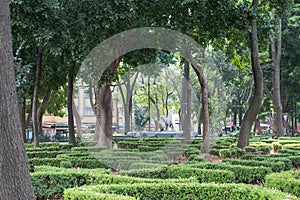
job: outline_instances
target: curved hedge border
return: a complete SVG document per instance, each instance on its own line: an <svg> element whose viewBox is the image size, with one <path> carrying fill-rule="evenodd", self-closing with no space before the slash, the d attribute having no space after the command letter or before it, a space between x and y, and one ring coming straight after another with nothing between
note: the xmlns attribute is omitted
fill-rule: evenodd
<svg viewBox="0 0 300 200"><path fill-rule="evenodd" d="M53 197L58 194L62 194L65 188L72 188L77 186L81 186L87 184L115 184L150 183L159 183L163 182L166 183L170 182L174 183L189 182L197 182L197 178L181 179L165 179L167 180L159 179L148 179L140 178L125 176L114 175L108 174L108 170L100 169L82 169L78 170L74 169L65 169L53 167L44 166L36 167L37 172L31 174L32 182L35 194L38 199L45 199Z"/></svg>
<svg viewBox="0 0 300 200"><path fill-rule="evenodd" d="M277 173L273 173L266 176L266 181L265 186L269 188L272 188L283 191L284 192L292 194L297 196L300 197L300 171L284 171L286 172Z"/></svg>
<svg viewBox="0 0 300 200"><path fill-rule="evenodd" d="M251 166L255 166L259 167L261 166L265 167L269 167L271 168L273 172L279 172L284 170L285 168L285 164L282 162L275 162L265 161L247 160L230 159L226 159L221 162L225 163L229 163L233 165L240 165Z"/></svg>
<svg viewBox="0 0 300 200"><path fill-rule="evenodd" d="M84 193L88 193L92 197L89 199L95 199L93 194L104 193L109 193L135 197L135 198L139 199L168 199L172 200L179 199L191 199L212 200L210 199L219 200L227 199L234 200L251 200L256 199L265 200L269 199L276 200L288 199L288 195L284 193L260 187L256 187L247 185L237 184L215 184L183 183L160 183L156 184L120 184L102 185L84 186L86 187L68 189L64 191L64 199L69 200L78 199L78 190L81 194Z"/></svg>
<svg viewBox="0 0 300 200"><path fill-rule="evenodd" d="M195 164L191 164L191 167L199 168L204 169L212 169L227 170L233 172L235 177L235 181L239 183L249 183L247 184L253 183L257 183L264 182L265 178L266 175L272 173L272 172L271 168L265 167L255 167L239 165L233 165L214 163L199 163Z"/></svg>
<svg viewBox="0 0 300 200"><path fill-rule="evenodd" d="M185 178L196 177L197 179L200 183L204 182L209 183L209 182L222 183L232 183L235 181L235 177L233 172L222 170L201 169L197 168L189 167L189 165L187 165L183 166L185 167L173 165L175 166L171 166L158 169L138 170L132 170L125 172L121 173L129 176L145 178L158 178L162 179L175 178Z"/></svg>

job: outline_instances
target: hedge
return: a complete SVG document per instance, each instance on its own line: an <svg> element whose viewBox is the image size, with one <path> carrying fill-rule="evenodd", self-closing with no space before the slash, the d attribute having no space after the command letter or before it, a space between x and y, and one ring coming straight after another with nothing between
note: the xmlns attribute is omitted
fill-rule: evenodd
<svg viewBox="0 0 300 200"><path fill-rule="evenodd" d="M233 172L235 177L235 182L240 183L248 183L246 184L255 183L259 183L264 182L265 178L266 175L272 173L272 172L271 168L265 167L255 167L239 165L233 165L213 163L200 163L196 164L191 164L190 166L195 168L208 169L214 169L225 170Z"/></svg>
<svg viewBox="0 0 300 200"><path fill-rule="evenodd" d="M126 172L121 173L129 176L145 178L158 178L162 179L175 178L183 178L196 177L199 182L207 182L226 183L230 183L234 182L235 178L233 172L223 170L219 170L203 169L189 167L188 165L184 166L179 166L173 165L175 166L171 166L158 169L131 170Z"/></svg>
<svg viewBox="0 0 300 200"><path fill-rule="evenodd" d="M284 170L290 170L292 166L292 162L290 158L288 157L284 157L276 156L278 157L266 155L244 155L242 158L242 159L249 160L265 161L276 162L282 162L286 165L285 166Z"/></svg>
<svg viewBox="0 0 300 200"><path fill-rule="evenodd" d="M279 172L284 170L285 168L285 164L282 162L274 162L264 161L246 160L230 159L226 159L221 162L228 163L229 163L233 165L241 165L250 166L254 166L261 167L259 166L269 167L271 168L273 172Z"/></svg>
<svg viewBox="0 0 300 200"><path fill-rule="evenodd" d="M119 195L115 194L107 194L95 192L91 193L85 191L77 190L78 191L70 190L66 190L64 193L64 200L102 200L136 200L136 198L128 196Z"/></svg>
<svg viewBox="0 0 300 200"><path fill-rule="evenodd" d="M72 188L72 187L81 186L86 184L121 184L122 183L132 184L132 183L160 183L160 182L196 182L197 180L195 178L190 178L190 179L177 179L178 180L170 179L170 180L161 180L161 179L143 179L144 178L128 177L128 176L118 176L118 175L107 174L107 171L103 170L94 169L94 170L80 169L80 170L76 170L76 169L64 169L63 170L58 168L58 171L52 171L56 169L50 167L49 170L47 170L47 172L41 172L39 170L47 169L47 167L39 167L39 170L39 172L33 173L31 174L33 188L38 199L45 199L54 197L55 195L62 194L65 188Z"/></svg>
<svg viewBox="0 0 300 200"><path fill-rule="evenodd" d="M286 172L277 173L273 173L266 176L266 181L265 186L269 188L272 188L283 191L284 192L292 194L297 196L300 197L300 171L284 171Z"/></svg>
<svg viewBox="0 0 300 200"><path fill-rule="evenodd" d="M57 155L65 153L62 151L34 151L32 152L26 152L27 157L28 159L35 158L55 158Z"/></svg>
<svg viewBox="0 0 300 200"><path fill-rule="evenodd" d="M251 200L256 199L265 200L269 199L276 200L287 199L287 194L281 192L259 187L250 186L238 184L215 184L183 183L165 183L149 184L143 183L145 184L122 184L102 185L84 186L86 187L68 189L64 192L66 199L76 199L77 193L79 191L92 195L96 193L110 193L134 197L138 199L168 199L172 200L181 199L191 199L212 200L210 199L221 200L227 199L234 200ZM94 199L93 195L90 199Z"/></svg>

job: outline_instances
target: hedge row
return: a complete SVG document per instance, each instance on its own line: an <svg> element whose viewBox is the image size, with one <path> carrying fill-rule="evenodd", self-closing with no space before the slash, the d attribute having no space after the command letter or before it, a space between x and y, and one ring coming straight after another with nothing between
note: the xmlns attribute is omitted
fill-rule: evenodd
<svg viewBox="0 0 300 200"><path fill-rule="evenodd" d="M300 171L284 171L286 172L277 173L273 173L266 176L266 182L265 186L269 188L280 190L284 192L292 194L297 196L300 197Z"/></svg>
<svg viewBox="0 0 300 200"><path fill-rule="evenodd" d="M80 194L85 193L90 195L89 199L97 199L94 197L100 193L110 193L134 197L138 199L168 199L173 200L180 199L191 199L212 200L210 199L221 200L227 199L234 200L251 200L256 199L265 200L269 199L276 200L287 199L287 194L281 192L259 187L257 187L239 184L215 184L183 183L167 183L149 184L143 183L145 184L121 184L101 185L97 185L87 186L79 188L74 188L65 190L64 195L65 200L78 199Z"/></svg>
<svg viewBox="0 0 300 200"><path fill-rule="evenodd" d="M120 184L125 183L129 184L136 183L156 183L165 182L163 183L172 182L194 182L198 181L194 178L186 179L178 179L176 180L172 179L168 180L154 179L147 179L139 178L124 176L113 175L107 174L107 171L95 169L93 170L79 169L81 170L71 169L66 169L62 170L58 168L56 172L54 167L49 169L48 171L46 166L37 169L38 172L31 174L32 182L35 194L38 199L46 199L51 198L58 194L63 194L64 189L73 187L80 186L87 184ZM46 168L47 172L42 172L38 170L45 170Z"/></svg>
<svg viewBox="0 0 300 200"><path fill-rule="evenodd" d="M272 172L271 168L265 167L255 167L239 165L232 165L213 163L200 163L196 164L191 164L190 166L195 168L206 169L214 169L225 170L233 172L235 177L235 182L241 183L245 183L249 184L254 183L259 183L264 182L265 178L266 175L272 173Z"/></svg>
<svg viewBox="0 0 300 200"><path fill-rule="evenodd" d="M55 158L57 155L65 153L62 151L33 151L31 152L26 152L27 157L28 159L33 158Z"/></svg>
<svg viewBox="0 0 300 200"><path fill-rule="evenodd" d="M158 178L162 179L175 178L185 178L196 177L197 179L200 183L204 182L227 183L231 183L235 181L235 177L233 173L233 172L228 171L224 170L220 170L202 169L190 167L187 165L183 167L184 166L179 166L173 165L175 166L171 166L157 169L139 170L132 170L125 172L121 173L129 176L145 178Z"/></svg>
<svg viewBox="0 0 300 200"><path fill-rule="evenodd" d="M267 167L271 168L273 172L279 172L284 170L285 168L285 164L282 162L274 162L264 161L246 160L230 159L226 159L221 162L225 163L229 163L233 165L238 165L253 166L262 167L260 166Z"/></svg>

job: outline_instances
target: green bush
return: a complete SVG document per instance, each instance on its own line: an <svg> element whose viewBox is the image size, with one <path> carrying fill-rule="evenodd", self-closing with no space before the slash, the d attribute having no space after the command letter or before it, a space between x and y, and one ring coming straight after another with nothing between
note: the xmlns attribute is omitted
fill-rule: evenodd
<svg viewBox="0 0 300 200"><path fill-rule="evenodd" d="M265 161L276 162L282 162L286 165L285 166L284 170L290 170L292 165L292 160L287 157L278 157L266 155L244 155L242 158L242 159L249 160Z"/></svg>
<svg viewBox="0 0 300 200"><path fill-rule="evenodd" d="M218 149L211 149L209 152L210 154L216 156L220 156L220 150Z"/></svg>
<svg viewBox="0 0 300 200"><path fill-rule="evenodd" d="M165 165L154 163L139 162L137 163L133 163L130 165L130 169L146 169L161 168L167 166Z"/></svg>
<svg viewBox="0 0 300 200"><path fill-rule="evenodd" d="M55 158L57 155L65 153L62 151L34 151L32 152L26 152L27 156L28 159L35 158Z"/></svg>
<svg viewBox="0 0 300 200"><path fill-rule="evenodd" d="M79 190L65 190L64 195L64 200L102 200L135 200L136 198L128 196L119 195L115 194L107 194L95 192L91 193L85 191L81 191L79 187Z"/></svg>
<svg viewBox="0 0 300 200"><path fill-rule="evenodd" d="M300 165L300 156L290 156L289 159L291 160L292 164L293 165L298 168Z"/></svg>
<svg viewBox="0 0 300 200"><path fill-rule="evenodd" d="M237 147L234 147L230 149L231 151L231 157L238 158L242 156L245 152L245 150Z"/></svg>
<svg viewBox="0 0 300 200"><path fill-rule="evenodd" d="M58 146L48 146L50 147L39 148L41 147L36 148L32 147L28 148L27 146L25 149L27 153L30 152L45 151L59 151L60 149L60 147Z"/></svg>
<svg viewBox="0 0 300 200"><path fill-rule="evenodd" d="M58 158L31 158L33 159L28 159L28 162L29 166L47 165L52 166L60 167L60 162L64 159Z"/></svg>
<svg viewBox="0 0 300 200"><path fill-rule="evenodd" d="M251 166L255 166L259 167L260 166L269 167L271 168L273 172L279 172L285 169L285 164L282 162L276 162L264 161L246 160L228 159L223 160L224 163L230 163L234 165L240 165Z"/></svg>
<svg viewBox="0 0 300 200"><path fill-rule="evenodd" d="M244 147L245 152L256 152L256 149L255 148L250 146L245 146L247 147Z"/></svg>
<svg viewBox="0 0 300 200"><path fill-rule="evenodd" d="M223 159L228 158L232 157L231 156L231 151L228 149L221 149L219 153L221 158Z"/></svg>
<svg viewBox="0 0 300 200"><path fill-rule="evenodd" d="M195 177L197 178L199 182L206 182L227 183L234 182L234 174L231 172L223 170L219 170L201 169L189 167L188 165L177 165L179 166L173 165L175 166L171 166L163 168L158 169L136 170L131 170L127 172L123 172L124 174L135 177L148 178L158 178L162 179L175 178L184 178Z"/></svg>
<svg viewBox="0 0 300 200"><path fill-rule="evenodd" d="M190 155L188 159L188 161L205 162L205 158L199 155Z"/></svg>
<svg viewBox="0 0 300 200"><path fill-rule="evenodd" d="M250 186L238 184L210 184L188 183L165 183L149 184L143 183L145 184L123 184L101 185L85 186L85 187L69 189L65 191L65 194L73 198L72 194L78 191L85 192L89 194L100 193L112 193L121 195L130 196L134 197L138 199L168 199L172 200L181 199L194 199L209 200L213 199L218 200L228 199L233 200L241 200L239 199L248 200L258 199L265 200L269 199L276 200L287 199L287 194L281 192L259 187Z"/></svg>
<svg viewBox="0 0 300 200"><path fill-rule="evenodd" d="M83 152L87 151L94 152L99 152L103 150L105 150L108 148L101 146L81 146L79 147L72 147L71 150L74 151L78 151Z"/></svg>
<svg viewBox="0 0 300 200"><path fill-rule="evenodd" d="M191 167L205 169L214 169L225 170L233 172L235 177L235 182L240 183L249 183L247 184L254 183L259 183L264 182L265 176L268 174L272 173L272 172L271 168L265 167L255 167L249 166L225 164L213 163L199 163L197 164L191 164Z"/></svg>
<svg viewBox="0 0 300 200"><path fill-rule="evenodd" d="M269 188L280 190L284 192L292 194L297 196L300 197L300 171L284 171L286 172L277 173L273 173L266 176L266 181L265 186Z"/></svg>

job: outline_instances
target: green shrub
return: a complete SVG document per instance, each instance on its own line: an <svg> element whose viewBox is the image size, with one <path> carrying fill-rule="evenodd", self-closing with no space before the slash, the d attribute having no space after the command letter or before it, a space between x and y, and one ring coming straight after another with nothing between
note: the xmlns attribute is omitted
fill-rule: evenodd
<svg viewBox="0 0 300 200"><path fill-rule="evenodd" d="M210 154L216 156L220 156L219 153L220 155L220 150L216 149L211 149L209 152Z"/></svg>
<svg viewBox="0 0 300 200"><path fill-rule="evenodd" d="M260 200L266 199L279 200L287 198L287 194L281 192L259 187L250 186L238 184L210 184L188 183L159 183L155 184L121 184L103 185L99 185L87 186L79 188L74 188L66 190L65 193L69 195L73 192L80 191L85 192L89 194L98 193L112 193L121 195L130 196L134 197L138 199L176 199L194 199L209 200L213 199L220 200L227 199L234 200L238 200L242 199L245 200L262 199Z"/></svg>
<svg viewBox="0 0 300 200"><path fill-rule="evenodd" d="M107 194L95 192L91 193L85 191L81 191L80 188L77 190L65 190L64 195L64 200L78 200L76 199L85 200L123 200L135 200L136 198L128 196L119 195L115 194Z"/></svg>
<svg viewBox="0 0 300 200"><path fill-rule="evenodd" d="M131 170L127 172L123 172L124 174L135 177L148 178L158 178L162 179L175 178L186 178L193 177L193 176L197 178L199 182L206 182L227 183L234 182L234 174L231 172L223 170L219 170L201 169L189 167L188 165L183 166L179 165L178 166L174 165L175 166L171 166L163 168L158 169L136 170Z"/></svg>
<svg viewBox="0 0 300 200"><path fill-rule="evenodd" d="M265 154L269 154L270 152L270 148L268 147L259 147L258 146L257 151L260 151L264 153Z"/></svg>
<svg viewBox="0 0 300 200"><path fill-rule="evenodd" d="M243 159L248 160L267 161L274 162L283 162L285 166L284 170L290 170L292 165L292 160L287 157L278 157L277 155L277 157L269 155L245 155L241 158Z"/></svg>
<svg viewBox="0 0 300 200"><path fill-rule="evenodd" d="M58 158L30 158L32 159L28 159L28 164L31 166L46 165L60 167L60 162L64 159Z"/></svg>
<svg viewBox="0 0 300 200"><path fill-rule="evenodd" d="M83 152L87 151L94 152L99 152L103 150L105 150L108 148L101 146L86 146L82 147L83 146L79 147L72 147L72 149L70 150L74 151L78 151Z"/></svg>
<svg viewBox="0 0 300 200"><path fill-rule="evenodd" d="M245 150L237 147L234 147L230 149L231 151L231 156L235 158L238 158L242 156L245 152Z"/></svg>
<svg viewBox="0 0 300 200"><path fill-rule="evenodd" d="M130 165L130 169L146 169L161 168L167 166L165 165L154 163L139 162L137 163L133 163Z"/></svg>
<svg viewBox="0 0 300 200"><path fill-rule="evenodd" d="M45 151L59 151L60 149L60 147L58 146L48 146L50 147L46 147L40 148L41 147L36 148L32 147L28 148L25 148L25 149L27 153L30 152Z"/></svg>
<svg viewBox="0 0 300 200"><path fill-rule="evenodd" d="M249 183L247 184L254 183L259 183L264 182L264 180L266 175L272 173L272 172L271 168L265 167L255 167L249 166L225 164L221 163L222 164L216 163L199 163L197 164L191 164L191 167L205 169L214 169L225 170L233 172L235 177L235 181L239 183Z"/></svg>
<svg viewBox="0 0 300 200"><path fill-rule="evenodd" d="M247 147L244 147L245 152L256 152L256 149L255 148L250 146L245 146Z"/></svg>
<svg viewBox="0 0 300 200"><path fill-rule="evenodd" d="M26 155L27 153L27 157L28 159L35 158L55 158L57 155L65 153L62 151L34 151L32 152L27 152Z"/></svg>
<svg viewBox="0 0 300 200"><path fill-rule="evenodd" d="M297 196L300 197L300 171L284 171L286 172L277 173L273 173L266 176L266 181L265 186L269 188L280 190L284 192L292 194Z"/></svg>
<svg viewBox="0 0 300 200"><path fill-rule="evenodd" d="M228 149L221 149L219 153L220 153L220 157L223 159L232 157L231 156L231 151Z"/></svg>
<svg viewBox="0 0 300 200"><path fill-rule="evenodd" d="M199 155L190 155L188 159L188 161L205 162L205 158Z"/></svg>
<svg viewBox="0 0 300 200"><path fill-rule="evenodd" d="M264 161L246 160L228 159L223 160L224 163L230 163L234 165L240 165L251 166L255 166L259 167L260 166L269 167L271 168L273 172L279 172L285 169L285 164L282 162L274 162Z"/></svg>
<svg viewBox="0 0 300 200"><path fill-rule="evenodd" d="M299 167L300 165L300 156L290 156L289 158L291 161L293 166L294 165L295 167Z"/></svg>

